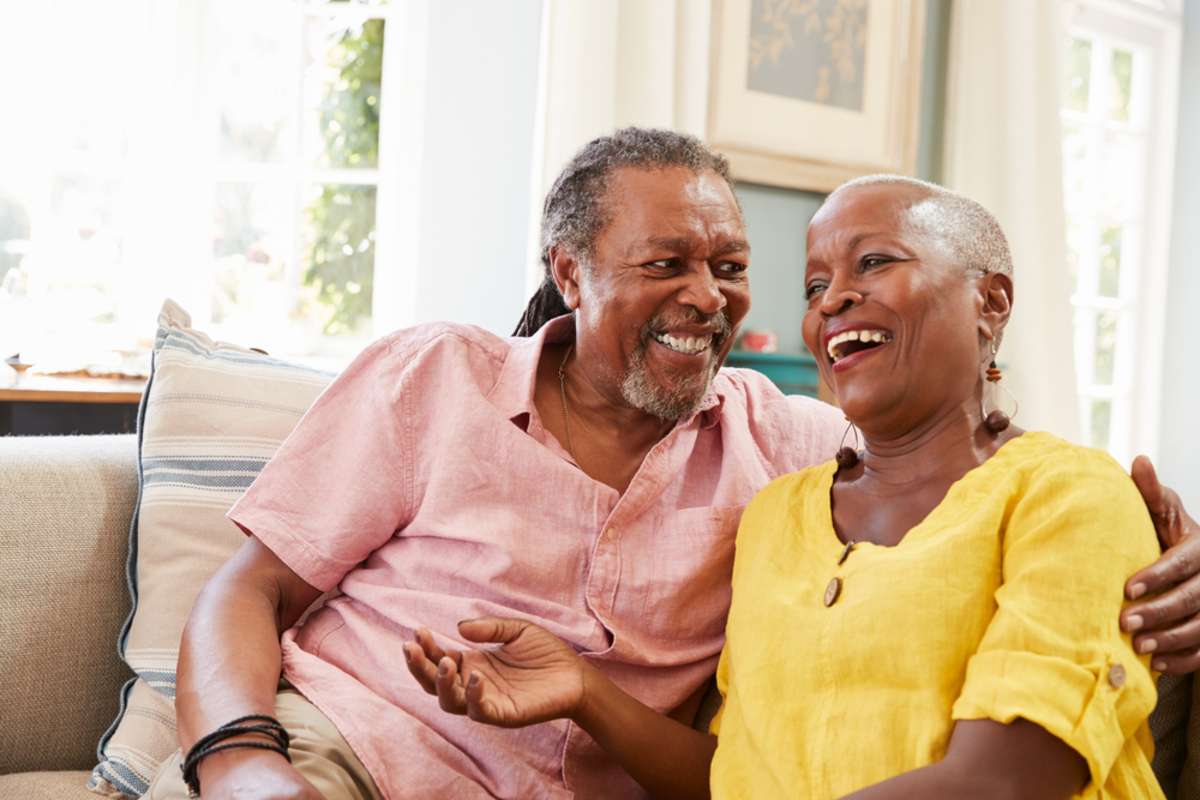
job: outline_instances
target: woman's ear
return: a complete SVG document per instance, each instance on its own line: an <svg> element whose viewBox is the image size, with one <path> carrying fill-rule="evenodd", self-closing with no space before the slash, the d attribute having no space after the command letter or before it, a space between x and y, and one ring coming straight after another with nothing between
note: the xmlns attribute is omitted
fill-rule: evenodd
<svg viewBox="0 0 1200 800"><path fill-rule="evenodd" d="M565 247L561 245L554 245L549 251L551 274L567 308L574 312L578 307L580 300L580 282L582 266L576 257Z"/></svg>
<svg viewBox="0 0 1200 800"><path fill-rule="evenodd" d="M1010 275L997 272L989 272L980 279L979 288L982 300L982 306L978 326L979 332L984 338L991 340L999 337L1011 316L1013 297L1013 283Z"/></svg>

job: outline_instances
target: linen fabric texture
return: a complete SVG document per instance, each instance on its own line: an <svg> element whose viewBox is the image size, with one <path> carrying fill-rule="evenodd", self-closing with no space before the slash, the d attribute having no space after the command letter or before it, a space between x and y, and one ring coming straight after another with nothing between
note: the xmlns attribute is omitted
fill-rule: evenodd
<svg viewBox="0 0 1200 800"><path fill-rule="evenodd" d="M177 747L174 707L175 675L180 637L192 604L201 587L244 541L244 536L224 516L331 379L333 375L276 359L256 351L214 340L192 328L189 315L173 301L167 301L161 310L152 357L152 373L139 413L138 501L130 532L128 583L134 605L117 644L121 655L137 676L122 689L120 713L98 746L100 761L94 769L89 788L104 795L142 796L160 765Z"/></svg>
<svg viewBox="0 0 1200 800"><path fill-rule="evenodd" d="M442 646L462 647L457 621L487 615L527 618L563 638L624 689L661 712L676 708L705 685L715 670L729 602L734 536L743 505L773 477L831 456L841 436L841 413L812 399L785 397L760 374L725 368L718 373L698 412L679 423L650 451L624 495L588 477L543 426L532 398L543 345L571 339L574 321L560 316L530 339L504 339L470 326L438 324L402 331L374 343L329 387L230 513L230 518L260 539L309 584L340 594L282 637L283 676L332 719L386 796L537 797L644 797L643 791L577 727L563 720L507 731L443 712L407 672L400 649L418 627L428 627Z"/></svg>
<svg viewBox="0 0 1200 800"><path fill-rule="evenodd" d="M747 508L738 534L732 607L717 680L725 702L710 728L720 736L712 773L713 797L836 797L937 761L945 754L955 720L1034 721L1085 759L1091 780L1078 797L1154 798L1163 796L1150 766L1152 743L1146 721L1156 702L1148 655L1139 657L1118 624L1125 578L1159 556L1155 533L1143 502L1130 479L1110 456L1039 433L1024 433L954 484L941 503L894 548L860 542L839 567L843 545L833 527L829 495L837 467L832 462L779 479L763 490ZM833 605L824 605L826 587L835 576L843 582Z"/></svg>

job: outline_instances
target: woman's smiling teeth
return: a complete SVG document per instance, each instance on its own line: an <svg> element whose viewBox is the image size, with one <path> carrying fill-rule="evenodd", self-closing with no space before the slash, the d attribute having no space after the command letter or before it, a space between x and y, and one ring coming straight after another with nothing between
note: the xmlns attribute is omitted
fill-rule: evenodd
<svg viewBox="0 0 1200 800"><path fill-rule="evenodd" d="M883 344L891 341L891 335L884 330L870 330L862 329L846 331L830 338L827 344L827 351L831 361L835 363L841 359L856 352Z"/></svg>
<svg viewBox="0 0 1200 800"><path fill-rule="evenodd" d="M665 333L653 333L653 337L657 342L674 351L691 355L697 354L709 348L713 339L712 335L697 337L675 337Z"/></svg>

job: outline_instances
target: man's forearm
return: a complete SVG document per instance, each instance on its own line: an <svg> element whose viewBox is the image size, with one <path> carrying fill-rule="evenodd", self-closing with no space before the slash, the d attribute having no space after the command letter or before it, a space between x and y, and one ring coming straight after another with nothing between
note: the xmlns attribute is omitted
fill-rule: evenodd
<svg viewBox="0 0 1200 800"><path fill-rule="evenodd" d="M687 726L653 710L620 689L597 670L589 665L585 684L584 701L572 720L581 727L636 780L656 798L709 798L709 772L717 738Z"/></svg>
<svg viewBox="0 0 1200 800"><path fill-rule="evenodd" d="M235 718L249 714L273 715L281 662L276 606L270 597L258 588L236 580L218 579L208 584L197 599L183 634L178 668L176 705L180 743L185 752L197 739Z"/></svg>

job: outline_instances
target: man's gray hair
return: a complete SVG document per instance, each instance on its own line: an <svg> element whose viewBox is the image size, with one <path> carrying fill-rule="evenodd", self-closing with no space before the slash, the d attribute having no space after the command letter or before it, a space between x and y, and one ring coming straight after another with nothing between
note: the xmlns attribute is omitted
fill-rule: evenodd
<svg viewBox="0 0 1200 800"><path fill-rule="evenodd" d="M562 170L545 198L541 230L541 256L543 264L549 266L549 249L562 244L580 257L591 256L597 235L611 220L613 212L603 201L612 173L619 168L630 167L649 169L683 167L697 174L711 170L733 185L727 160L710 149L696 137L670 130L626 127L606 136L595 139L583 147Z"/></svg>
<svg viewBox="0 0 1200 800"><path fill-rule="evenodd" d="M920 229L938 237L948 244L957 259L968 272L1013 274L1013 264L1007 240L996 218L979 203L963 195L931 182L898 175L878 174L857 178L840 185L830 197L842 191L854 188L885 184L896 184L910 187L917 191L918 199L907 208L909 222Z"/></svg>
<svg viewBox="0 0 1200 800"><path fill-rule="evenodd" d="M627 127L593 140L583 147L561 171L545 199L541 227L540 256L545 272L542 284L530 301L513 335L532 336L547 320L568 312L550 274L550 249L561 244L584 262L593 255L596 238L612 219L615 212L604 200L612 174L619 168L628 167L647 169L686 168L697 174L713 171L734 188L728 162L695 137L669 130Z"/></svg>

